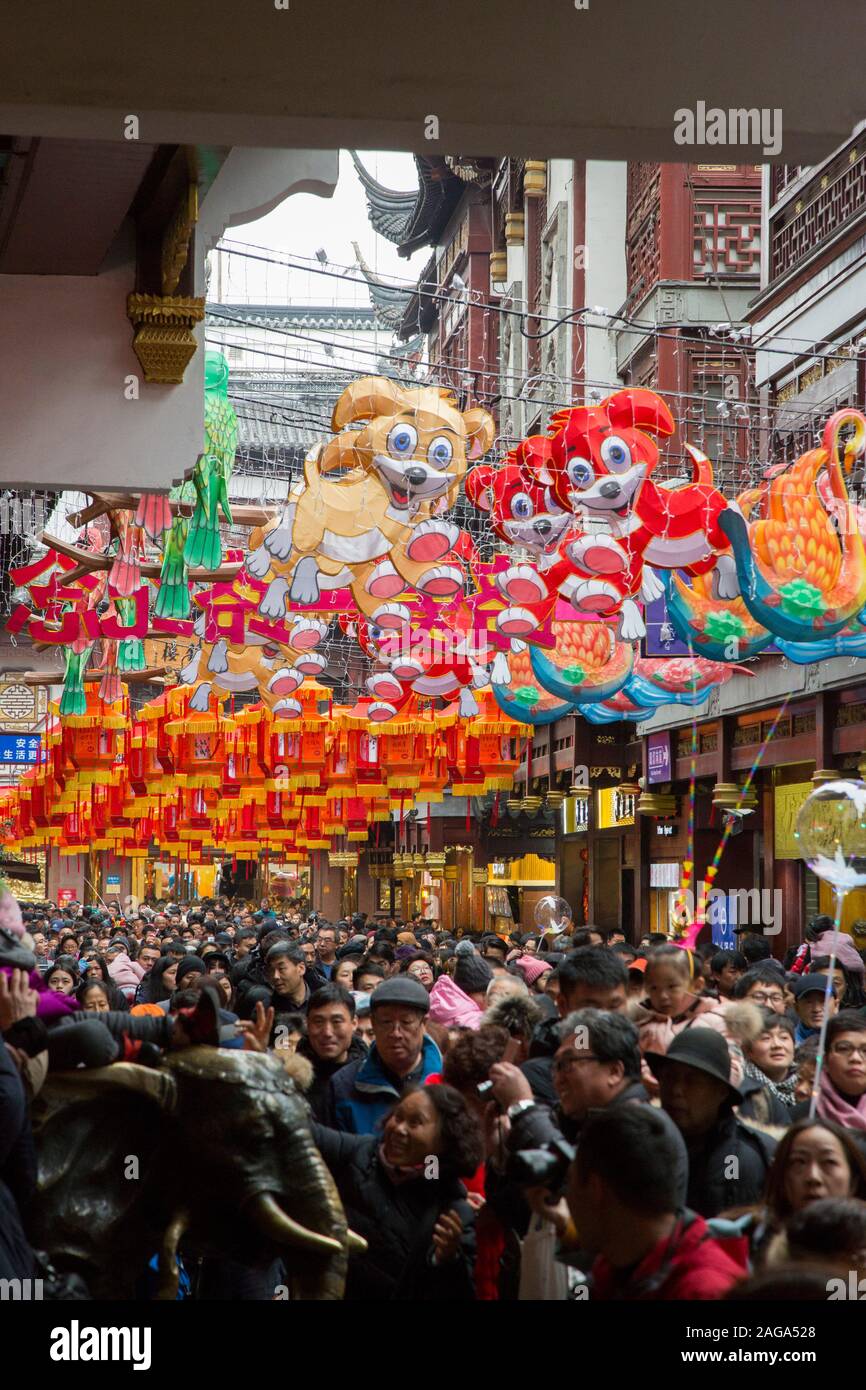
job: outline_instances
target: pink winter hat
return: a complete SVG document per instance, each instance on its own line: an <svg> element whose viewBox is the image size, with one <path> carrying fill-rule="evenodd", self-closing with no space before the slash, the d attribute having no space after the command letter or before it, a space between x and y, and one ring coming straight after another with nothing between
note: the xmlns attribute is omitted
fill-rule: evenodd
<svg viewBox="0 0 866 1390"><path fill-rule="evenodd" d="M9 931L22 939L26 932L22 916L20 905L9 891L0 887L0 927Z"/></svg>
<svg viewBox="0 0 866 1390"><path fill-rule="evenodd" d="M528 954L518 958L513 964L522 976L526 984L531 987L540 976L553 968L552 963L532 954Z"/></svg>

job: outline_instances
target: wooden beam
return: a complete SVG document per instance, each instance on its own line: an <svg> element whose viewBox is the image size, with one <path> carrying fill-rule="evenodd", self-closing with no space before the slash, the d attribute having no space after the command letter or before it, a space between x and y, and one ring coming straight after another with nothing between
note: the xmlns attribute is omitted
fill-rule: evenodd
<svg viewBox="0 0 866 1390"><path fill-rule="evenodd" d="M134 512L138 506L141 493L126 493L124 494L103 494L95 495L95 501L87 508L68 514L67 519L70 525L77 528L98 517L107 514L109 510L126 510ZM233 519L238 525L263 526L279 513L279 507L237 503L231 507ZM171 499L169 504L173 516L180 513L191 514L192 504Z"/></svg>
<svg viewBox="0 0 866 1390"><path fill-rule="evenodd" d="M115 557L87 551L59 540L44 530L41 536L42 543L76 562L87 573L97 570L108 571L112 567ZM242 567L243 562L223 562L219 569L211 570L193 566L188 572L190 579L196 582L225 582L235 577ZM142 578L158 579L163 565L160 561L151 562L141 561L140 568Z"/></svg>

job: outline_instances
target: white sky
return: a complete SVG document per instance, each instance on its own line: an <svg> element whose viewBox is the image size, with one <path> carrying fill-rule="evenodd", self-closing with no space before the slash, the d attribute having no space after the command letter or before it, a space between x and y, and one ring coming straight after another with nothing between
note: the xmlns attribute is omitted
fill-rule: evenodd
<svg viewBox="0 0 866 1390"><path fill-rule="evenodd" d="M260 221L226 230L226 242L252 244L283 255L313 259L319 247L325 250L331 263L323 269L339 271L354 264L353 240L357 241L370 268L379 274L414 284L431 251L424 247L408 260L399 257L395 246L374 232L368 220L366 196L348 152L341 150L339 178L333 197L327 200L308 194L293 195ZM223 301L281 304L370 304L365 284L274 264L264 264L234 255L214 255L209 297ZM358 151L362 163L384 185L398 191L417 187L416 167L411 155L403 153ZM349 274L361 279L356 269Z"/></svg>

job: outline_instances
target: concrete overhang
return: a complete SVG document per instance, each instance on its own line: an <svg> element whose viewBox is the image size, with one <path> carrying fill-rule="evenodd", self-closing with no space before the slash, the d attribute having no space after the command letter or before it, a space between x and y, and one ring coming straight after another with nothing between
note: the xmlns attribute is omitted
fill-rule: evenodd
<svg viewBox="0 0 866 1390"><path fill-rule="evenodd" d="M326 5L287 0L240 6L233 0L213 0L206 6L162 0L132 7L113 0L67 0L62 6L19 8L5 17L0 55L0 132L95 139L121 139L126 115L138 116L142 141L312 148L413 149L615 159L693 159L702 155L674 142L674 114L680 107L757 108L782 111L784 140L778 160L814 164L843 140L864 113L860 66L843 58L864 49L866 10L860 0L728 0L723 6L692 0L547 1L538 6L522 0L439 0L433 9L399 0L332 0ZM742 147L718 145L704 151L711 161L742 154ZM428 140L434 115L439 136Z"/></svg>

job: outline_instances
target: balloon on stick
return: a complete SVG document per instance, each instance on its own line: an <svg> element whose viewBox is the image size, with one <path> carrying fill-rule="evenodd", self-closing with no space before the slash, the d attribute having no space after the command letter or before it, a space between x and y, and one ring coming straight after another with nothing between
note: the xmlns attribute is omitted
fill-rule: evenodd
<svg viewBox="0 0 866 1390"><path fill-rule="evenodd" d="M544 935L556 935L566 931L572 919L572 912L569 902L555 895L549 894L539 899L534 909L534 921Z"/></svg>
<svg viewBox="0 0 866 1390"><path fill-rule="evenodd" d="M799 811L796 830L801 856L813 873L831 886L834 892L836 908L829 964L826 971L827 978L809 1115L814 1118L819 1097L833 979L845 896L850 890L866 887L866 781L839 779L823 784L808 796Z"/></svg>

